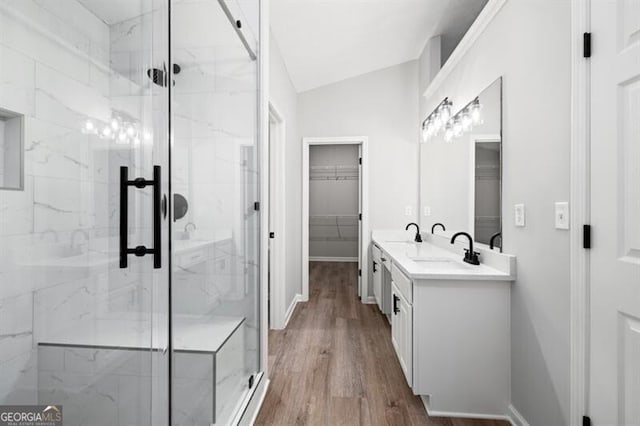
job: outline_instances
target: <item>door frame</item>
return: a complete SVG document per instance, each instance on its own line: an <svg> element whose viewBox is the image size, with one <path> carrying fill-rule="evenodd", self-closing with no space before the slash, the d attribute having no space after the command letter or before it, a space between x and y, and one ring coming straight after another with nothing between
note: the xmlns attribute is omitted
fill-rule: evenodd
<svg viewBox="0 0 640 426"><path fill-rule="evenodd" d="M589 251L583 248L583 230L582 225L590 223L590 129L591 125L590 114L590 64L588 59L583 57L583 33L590 32L591 20L590 8L591 0L573 0L571 4L571 42L572 46L571 65L571 112L570 217L570 300L570 425L582 425L582 417L588 414L589 384L589 311L590 307L589 298L590 285L589 274Z"/></svg>
<svg viewBox="0 0 640 426"><path fill-rule="evenodd" d="M268 115L269 135L268 139L269 165L269 227L268 232L275 232L275 239L269 239L269 269L270 273L269 280L269 329L283 329L286 325L285 286L285 258L286 224L285 185L286 185L284 172L285 160L286 120L274 103L270 101ZM271 126L273 122L273 132Z"/></svg>
<svg viewBox="0 0 640 426"><path fill-rule="evenodd" d="M302 227L301 231L302 239L302 301L308 301L309 297L309 169L309 153L311 145L359 145L361 161L360 170L360 203L362 218L360 222L359 253L359 267L362 272L359 280L358 293L363 303L375 303L375 298L369 293L368 278L369 269L364 263L368 264L368 249L370 242L368 202L369 185L368 178L368 136L344 136L342 137L303 137L302 162Z"/></svg>

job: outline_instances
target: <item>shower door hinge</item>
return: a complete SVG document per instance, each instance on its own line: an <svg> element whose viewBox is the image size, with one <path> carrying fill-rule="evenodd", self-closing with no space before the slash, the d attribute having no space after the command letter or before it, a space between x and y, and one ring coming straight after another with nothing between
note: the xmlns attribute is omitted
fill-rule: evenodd
<svg viewBox="0 0 640 426"><path fill-rule="evenodd" d="M583 248L586 249L591 249L591 225L587 224L586 224L584 225L583 226Z"/></svg>
<svg viewBox="0 0 640 426"><path fill-rule="evenodd" d="M362 271L360 268L358 271L358 276L362 276Z"/></svg>
<svg viewBox="0 0 640 426"><path fill-rule="evenodd" d="M260 203L261 202L258 201L254 202L254 209L255 211L259 211L260 209Z"/></svg>
<svg viewBox="0 0 640 426"><path fill-rule="evenodd" d="M362 165L362 157L360 157L359 160L359 164Z"/></svg>
<svg viewBox="0 0 640 426"><path fill-rule="evenodd" d="M250 390L253 386L254 382L255 378L254 380L254 375L251 375L248 380L248 385Z"/></svg>
<svg viewBox="0 0 640 426"><path fill-rule="evenodd" d="M585 426L591 426L592 423L590 417L585 415L582 419L582 425Z"/></svg>
<svg viewBox="0 0 640 426"><path fill-rule="evenodd" d="M275 237L275 232L271 232L270 231L269 236L270 239L274 239Z"/></svg>
<svg viewBox="0 0 640 426"><path fill-rule="evenodd" d="M591 56L592 46L591 37L591 33L587 32L583 33L583 57L586 58L590 58Z"/></svg>
<svg viewBox="0 0 640 426"><path fill-rule="evenodd" d="M359 220L362 220L362 213L359 213Z"/></svg>

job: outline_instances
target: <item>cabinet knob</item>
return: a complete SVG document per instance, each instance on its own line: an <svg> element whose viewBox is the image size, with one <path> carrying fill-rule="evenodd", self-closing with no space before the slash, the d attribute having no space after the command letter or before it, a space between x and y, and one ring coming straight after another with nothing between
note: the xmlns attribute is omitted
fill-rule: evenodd
<svg viewBox="0 0 640 426"><path fill-rule="evenodd" d="M393 297L393 310L395 315L397 315L400 311L399 307L398 309L398 304L399 298L398 296L394 294Z"/></svg>

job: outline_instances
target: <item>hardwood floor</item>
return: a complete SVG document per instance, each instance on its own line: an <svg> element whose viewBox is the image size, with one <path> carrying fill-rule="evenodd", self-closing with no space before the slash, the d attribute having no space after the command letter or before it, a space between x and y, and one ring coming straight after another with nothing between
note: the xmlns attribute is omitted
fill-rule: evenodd
<svg viewBox="0 0 640 426"><path fill-rule="evenodd" d="M271 383L256 422L257 425L416 425L449 426L501 426L510 424L501 421L428 417L419 398L413 395L405 380L390 340L390 325L375 305L362 305L357 296L357 267L355 263L312 262L310 266L310 297L308 303L299 303L286 329L269 332L269 367Z"/></svg>

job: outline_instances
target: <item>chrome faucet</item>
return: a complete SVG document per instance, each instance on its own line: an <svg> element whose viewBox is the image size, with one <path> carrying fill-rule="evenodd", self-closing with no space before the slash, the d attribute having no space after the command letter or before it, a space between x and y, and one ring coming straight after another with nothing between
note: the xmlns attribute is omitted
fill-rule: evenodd
<svg viewBox="0 0 640 426"><path fill-rule="evenodd" d="M416 230L416 234L414 238L414 241L417 242L422 242L421 233L420 235L420 230L419 226L415 223L411 222L413 223L409 223L406 227L405 230L408 230L410 226L415 226Z"/></svg>
<svg viewBox="0 0 640 426"><path fill-rule="evenodd" d="M453 235L450 242L453 244L458 236L464 236L468 238L469 244L469 249L465 249L465 255L463 259L464 262L474 265L478 265L480 264L478 256L480 253L474 251L473 244L473 239L468 233L464 232L458 232Z"/></svg>

